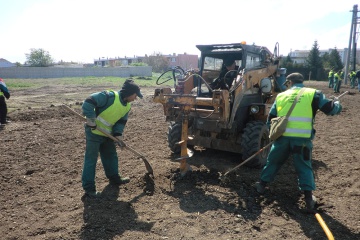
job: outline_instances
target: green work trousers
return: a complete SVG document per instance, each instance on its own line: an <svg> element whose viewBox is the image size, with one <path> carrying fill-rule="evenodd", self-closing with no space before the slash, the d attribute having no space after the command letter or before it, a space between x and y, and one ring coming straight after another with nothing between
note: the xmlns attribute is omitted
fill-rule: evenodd
<svg viewBox="0 0 360 240"><path fill-rule="evenodd" d="M312 168L312 141L309 139L301 138L283 137L279 137L273 144L268 155L267 162L262 171L261 176L261 180L268 183L274 181L274 179L281 167L289 157L291 154L293 157L293 163L297 174L298 180L298 186L301 191L310 191L315 190L316 186L315 185L314 176Z"/></svg>
<svg viewBox="0 0 360 240"><path fill-rule="evenodd" d="M118 176L118 158L114 141L106 137L95 134L92 133L90 127L85 127L86 141L86 148L83 167L82 178L82 187L86 192L90 191L96 191L95 178L96 166L99 152L106 177L110 179L113 177Z"/></svg>
<svg viewBox="0 0 360 240"><path fill-rule="evenodd" d="M328 80L328 86L329 88L333 88L334 82L334 77L329 77Z"/></svg>
<svg viewBox="0 0 360 240"><path fill-rule="evenodd" d="M351 88L355 88L355 77L351 77L350 82L350 86Z"/></svg>
<svg viewBox="0 0 360 240"><path fill-rule="evenodd" d="M335 79L334 83L334 87L333 90L334 88L334 93L340 93L341 82L343 82L341 80L337 80Z"/></svg>

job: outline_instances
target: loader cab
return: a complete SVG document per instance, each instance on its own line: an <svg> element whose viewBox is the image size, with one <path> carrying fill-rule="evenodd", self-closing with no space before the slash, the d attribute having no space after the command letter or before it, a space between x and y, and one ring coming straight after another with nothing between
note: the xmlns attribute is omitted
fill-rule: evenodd
<svg viewBox="0 0 360 240"><path fill-rule="evenodd" d="M216 79L224 69L224 60L230 57L231 58L235 59L236 64L238 67L236 75L240 74L243 70L247 69L260 68L263 64L267 57L271 55L270 51L262 47L254 45L247 45L243 43L237 43L233 44L225 44L203 45L197 45L196 47L201 51L200 66L200 74L205 80L209 84L216 80ZM197 87L197 96L211 96L211 90L206 86L204 82L199 81L195 84Z"/></svg>

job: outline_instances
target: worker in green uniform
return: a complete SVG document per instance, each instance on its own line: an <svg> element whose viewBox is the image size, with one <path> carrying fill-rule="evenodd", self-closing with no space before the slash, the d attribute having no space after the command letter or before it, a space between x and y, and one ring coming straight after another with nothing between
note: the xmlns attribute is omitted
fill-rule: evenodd
<svg viewBox="0 0 360 240"><path fill-rule="evenodd" d="M349 74L350 84L350 88L352 89L356 88L355 87L356 72L355 71L351 71Z"/></svg>
<svg viewBox="0 0 360 240"><path fill-rule="evenodd" d="M340 89L342 81L341 75L342 71L340 70L334 74L334 93L340 93Z"/></svg>
<svg viewBox="0 0 360 240"><path fill-rule="evenodd" d="M268 183L273 182L277 173L291 154L293 157L293 162L297 173L299 189L304 192L305 197L306 209L309 213L315 211L316 198L311 194L315 189L315 185L314 176L312 168L312 150L313 146L312 141L314 137L315 133L313 126L315 116L318 109L327 115L335 115L341 113L342 107L338 99L334 100L330 100L326 99L324 94L320 91L312 88L306 88L303 86L304 77L299 73L293 73L287 76L287 80L290 88L284 92L278 94L275 101L270 110L266 124L270 127L271 119L277 117L286 115L290 108L300 89L305 88L294 108L289 117L285 133L273 142L266 164L261 173L260 181L255 183L255 187L258 193L263 194Z"/></svg>
<svg viewBox="0 0 360 240"><path fill-rule="evenodd" d="M329 83L328 81L328 86L329 88L333 88L334 82L334 72L332 68L329 72L328 77L328 79Z"/></svg>
<svg viewBox="0 0 360 240"><path fill-rule="evenodd" d="M135 84L132 79L127 79L124 83L120 91L105 91L94 93L85 100L82 106L83 113L87 120L85 126L86 142L86 146L82 176L82 186L85 192L85 196L91 198L101 197L101 193L96 191L95 178L95 173L96 165L99 153L106 177L110 180L110 184L117 185L125 184L129 182L129 178L120 176L118 168L118 159L115 142L96 129L99 128L114 136L119 140L120 146L124 147L123 136L123 132L128 119L128 114L131 108L131 104L137 97L142 98L139 86Z"/></svg>
<svg viewBox="0 0 360 240"><path fill-rule="evenodd" d="M8 99L10 98L10 93L6 85L4 80L1 77L0 80L0 129L2 129L6 123L7 124L11 122L8 120L7 119L7 106L5 98Z"/></svg>
<svg viewBox="0 0 360 240"><path fill-rule="evenodd" d="M360 93L360 71L359 69L356 73L355 77L356 77L358 85L358 90Z"/></svg>

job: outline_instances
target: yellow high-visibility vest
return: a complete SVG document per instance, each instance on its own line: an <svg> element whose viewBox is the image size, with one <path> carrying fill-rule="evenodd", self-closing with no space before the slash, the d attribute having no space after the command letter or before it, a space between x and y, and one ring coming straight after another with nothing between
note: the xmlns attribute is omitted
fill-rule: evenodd
<svg viewBox="0 0 360 240"><path fill-rule="evenodd" d="M310 138L312 133L313 125L313 114L311 105L315 94L316 89L309 88L305 88L304 92L300 97L289 117L288 122L285 133L282 135L289 137ZM279 94L276 99L277 116L286 116L292 104L301 88L293 88Z"/></svg>
<svg viewBox="0 0 360 240"><path fill-rule="evenodd" d="M95 121L97 126L106 131L107 133L112 134L112 128L117 121L123 117L129 112L131 108L131 104L129 102L125 107L121 104L118 92L113 91L111 92L114 92L115 98L113 104L111 105L106 109L98 115ZM92 130L92 133L103 136L105 136L106 135L97 130Z"/></svg>

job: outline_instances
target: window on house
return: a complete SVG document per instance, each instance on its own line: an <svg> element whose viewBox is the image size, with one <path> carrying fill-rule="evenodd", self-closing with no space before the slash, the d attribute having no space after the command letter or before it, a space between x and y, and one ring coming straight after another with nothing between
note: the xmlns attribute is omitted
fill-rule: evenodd
<svg viewBox="0 0 360 240"><path fill-rule="evenodd" d="M172 57L174 58L171 58L171 62L176 62L176 58Z"/></svg>

